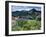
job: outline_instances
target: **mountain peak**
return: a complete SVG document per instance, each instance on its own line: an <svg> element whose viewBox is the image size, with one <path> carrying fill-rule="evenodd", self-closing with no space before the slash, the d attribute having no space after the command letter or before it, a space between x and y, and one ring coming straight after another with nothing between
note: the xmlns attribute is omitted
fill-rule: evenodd
<svg viewBox="0 0 46 37"><path fill-rule="evenodd" d="M35 12L37 10L33 8L31 11Z"/></svg>

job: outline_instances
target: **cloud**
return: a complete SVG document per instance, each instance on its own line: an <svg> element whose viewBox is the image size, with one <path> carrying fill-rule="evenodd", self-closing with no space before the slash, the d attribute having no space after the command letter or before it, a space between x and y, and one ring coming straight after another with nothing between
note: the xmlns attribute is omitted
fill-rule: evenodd
<svg viewBox="0 0 46 37"><path fill-rule="evenodd" d="M36 8L35 9L40 11L41 9L41 7L31 6L16 6L12 5L11 8L12 11L16 11L27 10L28 11L32 9L32 8Z"/></svg>

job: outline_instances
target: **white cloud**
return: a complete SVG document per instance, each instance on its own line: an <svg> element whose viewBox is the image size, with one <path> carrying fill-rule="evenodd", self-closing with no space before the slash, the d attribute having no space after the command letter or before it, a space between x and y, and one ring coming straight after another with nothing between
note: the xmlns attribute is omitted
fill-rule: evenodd
<svg viewBox="0 0 46 37"><path fill-rule="evenodd" d="M12 6L11 9L12 7L12 11L16 11L27 10L28 11L32 9L32 8L36 8L35 9L40 11L42 9L40 7L28 6Z"/></svg>

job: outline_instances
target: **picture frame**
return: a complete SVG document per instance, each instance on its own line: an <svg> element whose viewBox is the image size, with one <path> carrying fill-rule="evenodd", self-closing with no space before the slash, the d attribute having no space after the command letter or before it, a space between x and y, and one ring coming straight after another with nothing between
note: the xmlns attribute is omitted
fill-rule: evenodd
<svg viewBox="0 0 46 37"><path fill-rule="evenodd" d="M18 36L18 35L34 35L34 34L45 34L45 3L38 3L39 2L5 1L5 36ZM14 20L16 20L17 17L17 22L13 22ZM19 18L19 22L18 22L18 18ZM22 23L24 19L24 23ZM25 24L25 20L26 20L26 24ZM12 24L12 27L11 27L11 24ZM29 21L31 22L29 23ZM18 27L16 25L18 25ZM23 27L22 24L23 24ZM29 27L28 27L29 24ZM18 11L18 13L17 12ZM23 11L21 12L21 11ZM26 12L24 13L24 12ZM29 17L29 16L31 16ZM29 20L27 21L27 20ZM31 24L33 24L31 25ZM35 16L35 17L34 17ZM31 21L32 20L32 21ZM37 21L36 20L37 20ZM22 22L21 21L22 21ZM15 23L15 24L14 24ZM15 27L14 26L15 26ZM30 28L29 28L30 27ZM33 28L34 27L34 28Z"/></svg>

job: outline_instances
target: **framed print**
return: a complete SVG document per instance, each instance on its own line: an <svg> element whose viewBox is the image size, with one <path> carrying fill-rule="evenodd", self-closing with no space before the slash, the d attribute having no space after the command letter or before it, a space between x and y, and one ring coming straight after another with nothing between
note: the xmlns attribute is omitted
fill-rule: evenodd
<svg viewBox="0 0 46 37"><path fill-rule="evenodd" d="M5 4L5 35L7 36L11 36L22 35L26 35L39 34L44 34L45 32L45 3L41 3L33 2L26 2L12 1L6 1Z"/></svg>

